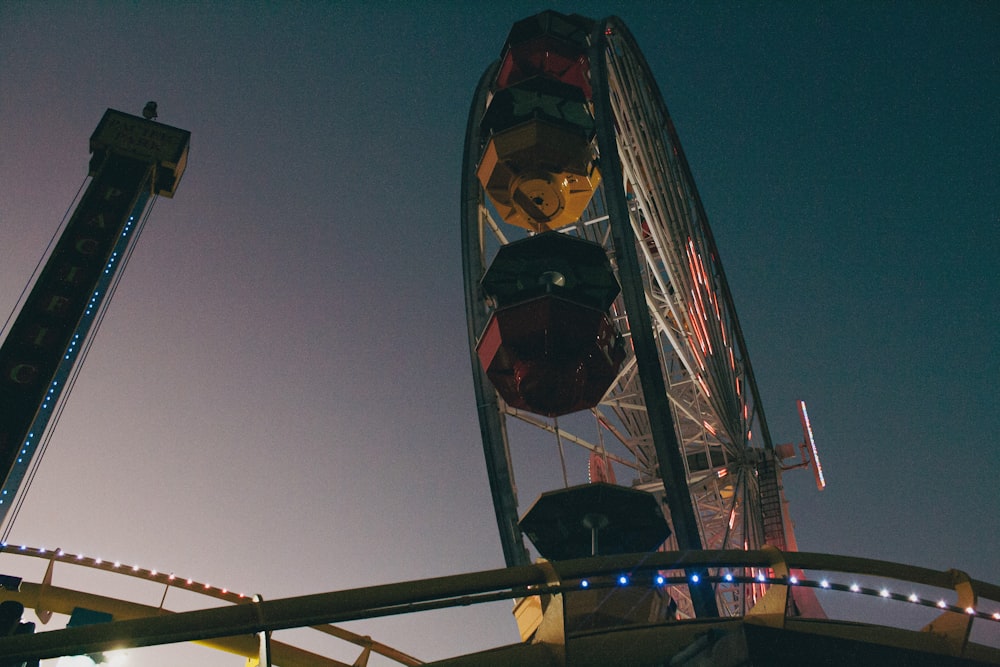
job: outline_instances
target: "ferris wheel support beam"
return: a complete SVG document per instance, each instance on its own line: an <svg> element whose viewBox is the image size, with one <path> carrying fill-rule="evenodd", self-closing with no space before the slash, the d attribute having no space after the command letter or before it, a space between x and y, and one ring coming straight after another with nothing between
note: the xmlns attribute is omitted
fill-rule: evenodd
<svg viewBox="0 0 1000 667"><path fill-rule="evenodd" d="M635 246L636 242L631 226L616 138L614 120L609 97L606 30L611 21L597 23L592 39L590 58L596 131L611 232L632 342L639 373L643 379L642 387L650 428L675 538L680 550L701 550L702 545L698 530L698 523L688 490L688 484L661 368ZM696 615L701 618L719 616L714 592L707 583L689 586Z"/></svg>

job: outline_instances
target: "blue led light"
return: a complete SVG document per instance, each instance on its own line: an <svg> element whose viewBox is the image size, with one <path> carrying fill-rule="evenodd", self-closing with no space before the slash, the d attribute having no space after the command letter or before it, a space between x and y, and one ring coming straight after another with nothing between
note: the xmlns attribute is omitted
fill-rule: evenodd
<svg viewBox="0 0 1000 667"><path fill-rule="evenodd" d="M583 579L580 583L581 588L588 588L589 586L589 582L587 579Z"/></svg>
<svg viewBox="0 0 1000 667"><path fill-rule="evenodd" d="M666 581L664 576L662 575L657 575L655 579L655 583L658 585L663 585Z"/></svg>
<svg viewBox="0 0 1000 667"><path fill-rule="evenodd" d="M723 578L727 582L732 582L733 580L733 575L730 573L726 573Z"/></svg>
<svg viewBox="0 0 1000 667"><path fill-rule="evenodd" d="M698 583L700 580L700 576L697 574L692 574L690 578L691 583Z"/></svg>
<svg viewBox="0 0 1000 667"><path fill-rule="evenodd" d="M623 574L618 577L618 583L623 586L628 585L629 581L629 580L628 576Z"/></svg>

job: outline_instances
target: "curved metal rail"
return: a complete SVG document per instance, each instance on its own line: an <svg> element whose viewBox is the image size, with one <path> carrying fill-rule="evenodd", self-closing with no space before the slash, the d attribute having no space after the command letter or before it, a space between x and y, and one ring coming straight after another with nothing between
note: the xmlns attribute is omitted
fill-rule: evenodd
<svg viewBox="0 0 1000 667"><path fill-rule="evenodd" d="M21 583L17 590L8 590L0 581L0 599L16 599L35 612L44 621L54 613L70 615L76 606L111 614L116 621L174 614L164 606L171 590L180 590L236 605L255 604L253 596L153 569L67 552L61 549L50 549L0 544L0 553L42 559L50 563L42 583ZM163 585L163 594L158 607L52 585L55 563L102 571ZM413 666L424 664L420 660L372 639L329 624L311 626L316 631L340 639L404 665ZM271 647L274 664L286 667L347 667L344 663L281 642L271 641ZM259 654L259 644L251 635L195 640L208 647L252 658Z"/></svg>
<svg viewBox="0 0 1000 667"><path fill-rule="evenodd" d="M736 550L634 554L552 562L334 592L121 621L27 635L0 638L0 656L10 660L57 657L131 647L204 640L467 605L496 600L570 594L583 588L583 581L603 582L604 586L660 586L671 582L657 580L659 572L681 570L698 572L720 584L729 576L752 579L769 586L769 593L742 618L742 622L921 651L928 653L972 658L986 664L1000 664L1000 649L969 642L969 632L973 623L985 623L1000 629L1000 586L976 580L957 570L940 571L876 560L802 552L783 552L769 548L752 551ZM788 589L796 586L826 589L856 598L873 596L905 605L936 607L941 616L920 630L894 629L869 624L787 617ZM852 584L861 575L890 579L907 585L899 590L866 588ZM688 627L706 629L705 621L669 621L653 625L666 631ZM789 573L797 570L844 575L842 580L798 577ZM910 592L913 584L942 589L942 597L919 596ZM528 643L572 642L575 638L565 635ZM504 653L495 653L493 661L476 664L504 664ZM0 590L0 598L13 598L20 594ZM720 619L714 623L730 623L738 619Z"/></svg>

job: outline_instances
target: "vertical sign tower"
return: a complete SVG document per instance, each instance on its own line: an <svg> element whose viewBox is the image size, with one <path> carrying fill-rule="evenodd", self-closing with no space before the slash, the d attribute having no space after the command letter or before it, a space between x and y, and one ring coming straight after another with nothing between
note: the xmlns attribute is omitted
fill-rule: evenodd
<svg viewBox="0 0 1000 667"><path fill-rule="evenodd" d="M120 267L136 237L137 222L142 219L153 196L172 197L185 168L189 148L190 132L109 109L91 137L89 174L92 179L0 348L0 503L0 522L5 518L79 354Z"/></svg>

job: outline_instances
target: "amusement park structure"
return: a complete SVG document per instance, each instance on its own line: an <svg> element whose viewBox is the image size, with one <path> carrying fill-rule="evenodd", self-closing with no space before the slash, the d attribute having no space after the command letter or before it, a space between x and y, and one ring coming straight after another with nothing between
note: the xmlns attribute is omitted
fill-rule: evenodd
<svg viewBox="0 0 1000 667"><path fill-rule="evenodd" d="M109 109L91 137L90 183L0 347L0 474L3 478L0 494L0 524L5 520L44 437L50 420L58 411L61 400L79 368L78 360L88 347L92 332L99 321L144 223L152 198L160 194L171 198L185 169L191 133ZM145 115L155 115L155 103L150 102Z"/></svg>
<svg viewBox="0 0 1000 667"><path fill-rule="evenodd" d="M970 641L974 628L1000 629L1000 588L953 570L941 572L893 563L798 552L782 484L783 471L810 466L820 489L826 484L805 402L798 402L803 441L794 445L773 443L720 256L674 127L648 66L626 25L614 16L599 21L548 11L519 21L475 90L467 128L462 179L461 228L468 329L475 398L498 530L507 568L269 601L152 570L65 552L0 543L0 554L48 560L46 576L38 584L0 574L0 665L27 665L52 656L98 654L111 648L195 641L246 656L248 665L333 666L347 664L269 639L274 630L308 626L361 648L354 665L367 665L371 658L406 665L730 665L859 664L965 665L1000 664L1000 648ZM23 480L74 373L155 195L173 196L186 164L190 133L155 122L155 104L141 118L109 109L91 139L90 183L0 348L0 520L17 501ZM520 642L430 663L331 624L498 600L512 600ZM923 608L932 618L916 630L831 619L818 602L820 590ZM164 598L156 608L53 585L55 566L107 571L160 584ZM550 461L552 484L527 507L519 500L514 475L522 458ZM183 588L213 599L211 608L172 614L165 606L168 593ZM55 614L70 616L68 628L40 633L20 616L28 606L44 624Z"/></svg>
<svg viewBox="0 0 1000 667"><path fill-rule="evenodd" d="M508 565L526 564L511 460L512 440L542 434L589 450L590 481L614 481L618 475L631 475L633 486L664 502L672 534L664 549L758 549L767 544L783 550L795 544L781 483L782 458L772 443L747 350L715 242L670 117L639 49L621 21L608 20L596 35L592 20L549 12L515 24L499 62L483 76L469 119L464 188L463 235L469 335L483 364L473 363L482 433L502 542ZM741 615L763 591L740 585L702 585L671 591L682 616ZM593 318L604 316L587 345L572 347ZM563 410L549 397L588 396ZM581 256L589 247L604 263ZM818 474L819 462L812 442L811 461ZM603 287L600 303L586 300Z"/></svg>

